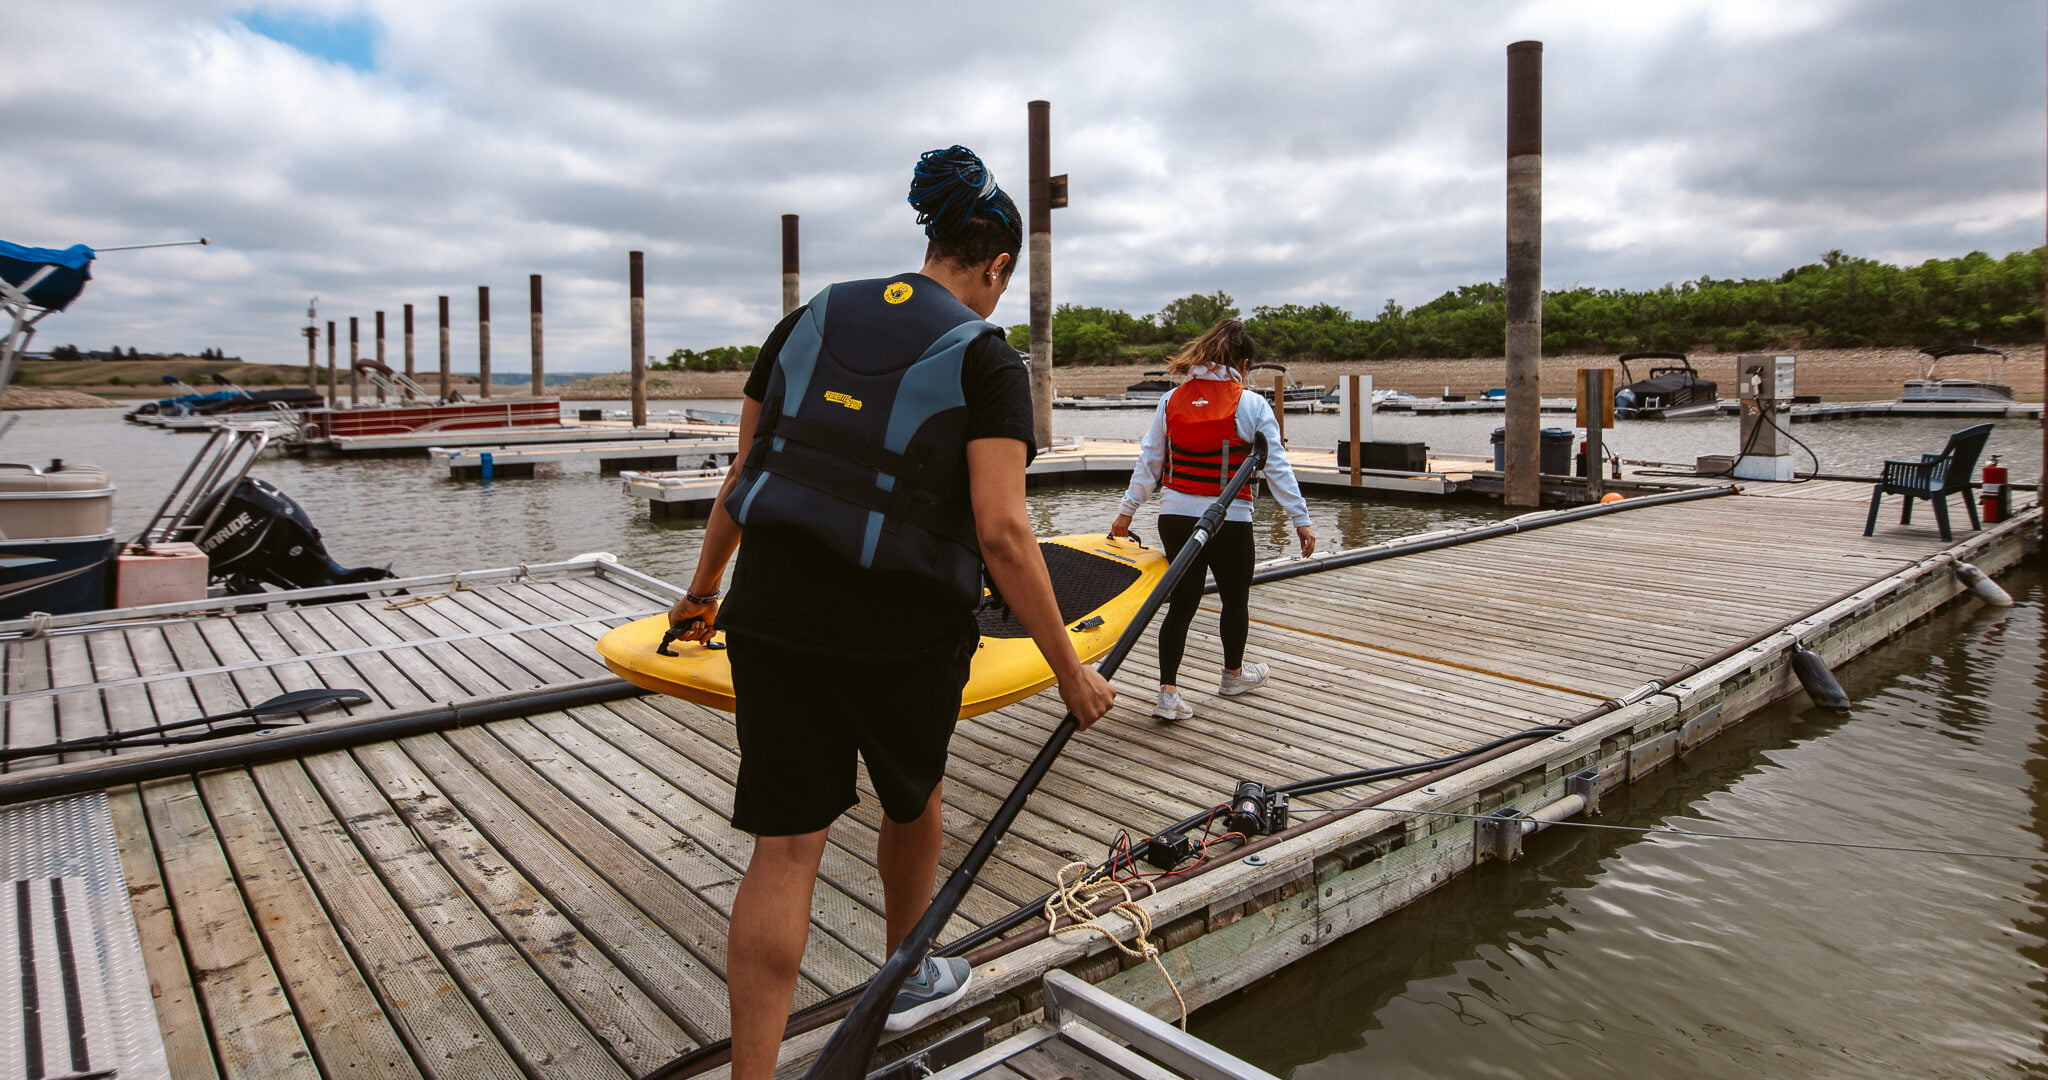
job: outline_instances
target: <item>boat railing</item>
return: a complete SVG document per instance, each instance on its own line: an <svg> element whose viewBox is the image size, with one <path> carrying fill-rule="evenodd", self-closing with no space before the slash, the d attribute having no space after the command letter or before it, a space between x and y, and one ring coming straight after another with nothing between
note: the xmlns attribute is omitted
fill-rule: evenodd
<svg viewBox="0 0 2048 1080"><path fill-rule="evenodd" d="M146 552L159 543L195 542L210 533L217 519L230 503L224 498L207 502L215 492L235 487L245 477L273 435L267 427L249 426L216 426L134 543Z"/></svg>

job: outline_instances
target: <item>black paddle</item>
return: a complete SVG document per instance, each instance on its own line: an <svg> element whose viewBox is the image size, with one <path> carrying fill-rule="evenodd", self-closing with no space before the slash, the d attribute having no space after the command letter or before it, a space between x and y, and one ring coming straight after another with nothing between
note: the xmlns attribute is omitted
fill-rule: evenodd
<svg viewBox="0 0 2048 1080"><path fill-rule="evenodd" d="M272 724L241 725L183 737L144 740L139 737L246 717L258 717L305 711L331 704L358 704L370 701L370 695L359 689L313 688L279 695L243 709L104 735L40 745L0 749L0 761L88 750L183 743L276 726Z"/></svg>
<svg viewBox="0 0 2048 1080"><path fill-rule="evenodd" d="M885 1027L890 1006L905 978L922 962L933 941L959 905L980 869L1078 727L1077 719L1069 711L954 872L933 899L920 921L875 975L805 1075L806 1080L863 1080ZM1202 516L1186 544L1097 669L1106 679L1113 677L1126 655L1142 636L1154 614L1223 521L1232 500L1263 463L1267 450L1265 438L1259 435L1250 454Z"/></svg>

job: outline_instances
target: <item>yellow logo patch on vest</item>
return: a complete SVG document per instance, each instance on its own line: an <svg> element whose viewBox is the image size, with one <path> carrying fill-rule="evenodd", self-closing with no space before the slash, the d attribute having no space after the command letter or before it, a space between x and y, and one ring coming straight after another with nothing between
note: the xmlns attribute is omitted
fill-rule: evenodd
<svg viewBox="0 0 2048 1080"><path fill-rule="evenodd" d="M832 403L841 405L851 410L857 411L861 409L863 402L845 393L836 391L827 391L824 395L825 400Z"/></svg>
<svg viewBox="0 0 2048 1080"><path fill-rule="evenodd" d="M901 281L892 283L885 288L883 295L885 302L894 305L904 303L912 297L914 291L912 285ZM858 407L857 403L854 407Z"/></svg>

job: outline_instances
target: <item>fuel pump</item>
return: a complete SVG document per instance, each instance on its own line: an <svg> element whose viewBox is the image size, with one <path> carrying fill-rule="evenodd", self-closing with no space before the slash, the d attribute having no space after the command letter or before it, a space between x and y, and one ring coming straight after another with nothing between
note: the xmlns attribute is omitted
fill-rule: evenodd
<svg viewBox="0 0 2048 1080"><path fill-rule="evenodd" d="M1787 422L1785 411L1795 396L1795 360L1793 356L1744 354L1737 357L1738 395L1741 405L1737 452L1733 475L1744 479L1785 482L1795 479L1794 458L1789 452L1790 437L1780 427Z"/></svg>

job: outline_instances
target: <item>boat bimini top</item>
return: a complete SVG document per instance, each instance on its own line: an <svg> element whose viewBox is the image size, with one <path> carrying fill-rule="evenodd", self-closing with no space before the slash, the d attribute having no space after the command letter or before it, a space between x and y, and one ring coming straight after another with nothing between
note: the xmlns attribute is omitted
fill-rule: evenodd
<svg viewBox="0 0 2048 1080"><path fill-rule="evenodd" d="M18 297L20 304L50 311L61 311L80 294L90 277L89 267L95 257L93 249L81 244L63 250L28 247L0 240L0 279L4 279L10 309Z"/></svg>
<svg viewBox="0 0 2048 1080"><path fill-rule="evenodd" d="M6 312L8 325L0 342L0 390L11 384L20 356L34 334L37 322L51 313L62 310L81 293L90 276L89 268L96 252L82 244L62 250L28 247L0 240L0 308ZM12 424L12 417L0 418L0 433Z"/></svg>
<svg viewBox="0 0 2048 1080"><path fill-rule="evenodd" d="M2002 377L2002 367L2007 355L2001 350L1972 342L1968 344L1957 344L1923 347L1919 352L1930 357L1923 379L1935 379L1935 370L1942 359L1953 356L1984 356L1990 373L1988 378L1995 379Z"/></svg>

